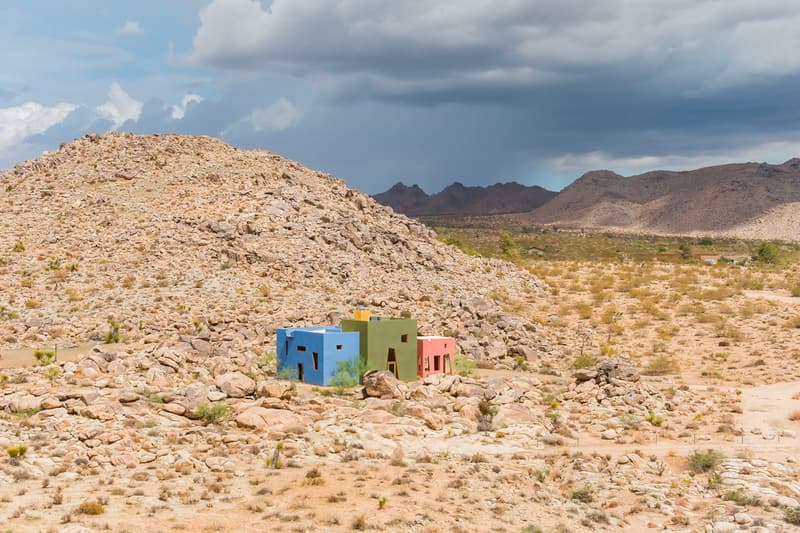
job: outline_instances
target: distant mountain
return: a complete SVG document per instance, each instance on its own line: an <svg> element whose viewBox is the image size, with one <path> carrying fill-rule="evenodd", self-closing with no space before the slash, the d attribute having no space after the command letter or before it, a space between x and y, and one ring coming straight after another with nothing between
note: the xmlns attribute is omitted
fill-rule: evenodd
<svg viewBox="0 0 800 533"><path fill-rule="evenodd" d="M606 170L588 172L562 191L556 198L523 217L530 223L556 223L562 225L583 227L614 228L642 232L681 234L703 233L728 235L745 238L800 240L800 159L796 158L779 165L760 163L730 164L680 172L658 171L627 177Z"/></svg>
<svg viewBox="0 0 800 533"><path fill-rule="evenodd" d="M553 198L558 194L538 186L525 186L514 182L491 185L487 187L469 186L456 182L436 194L428 195L418 185L406 186L401 181L385 192L372 196L376 201L391 207L398 212L411 216L454 214L475 215L510 213L531 211Z"/></svg>

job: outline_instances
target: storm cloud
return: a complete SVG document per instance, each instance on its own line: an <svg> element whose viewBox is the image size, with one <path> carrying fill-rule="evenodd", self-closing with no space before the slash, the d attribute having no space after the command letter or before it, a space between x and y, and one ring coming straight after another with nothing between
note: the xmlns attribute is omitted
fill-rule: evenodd
<svg viewBox="0 0 800 533"><path fill-rule="evenodd" d="M119 36L74 43L65 48L73 65L76 50L91 49L87 62L108 69L101 50L124 60L125 66L110 73L104 87L94 85L94 102L50 96L45 110L67 102L76 115L93 108L111 129L141 132L170 131L220 136L236 146L271 150L340 176L353 185L374 193L401 179L434 191L456 179L472 185L513 179L558 189L585 171L602 166L625 174L656 168L678 169L724 162L750 160L778 162L798 155L800 112L797 96L800 80L800 4L792 0L606 0L498 0L383 1L369 0L214 0L202 6L188 0L174 4L176 24L166 27L150 16L159 3L147 2L108 21L111 29L136 20L147 30L147 40ZM0 103L14 109L24 104L10 92ZM52 130L64 133L65 125L87 121L66 119ZM50 139L47 132L35 135L39 140ZM64 42L64 36L46 42Z"/></svg>

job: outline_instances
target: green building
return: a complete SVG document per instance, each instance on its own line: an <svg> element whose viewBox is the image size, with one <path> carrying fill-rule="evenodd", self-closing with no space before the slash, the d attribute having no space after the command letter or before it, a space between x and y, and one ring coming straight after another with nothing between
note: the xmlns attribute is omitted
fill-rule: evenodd
<svg viewBox="0 0 800 533"><path fill-rule="evenodd" d="M371 317L368 311L360 309L355 312L356 319L342 320L341 327L343 332L357 331L360 335L360 355L366 366L366 370L389 370L399 379L405 381L413 381L417 379L417 321L412 319Z"/></svg>

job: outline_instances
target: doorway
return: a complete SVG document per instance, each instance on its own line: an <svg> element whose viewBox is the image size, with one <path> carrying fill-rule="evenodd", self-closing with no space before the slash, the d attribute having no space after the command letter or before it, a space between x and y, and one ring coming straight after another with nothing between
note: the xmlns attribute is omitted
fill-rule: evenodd
<svg viewBox="0 0 800 533"><path fill-rule="evenodd" d="M396 378L398 378L398 367L395 350L394 348L389 348L388 350L386 368L389 371L393 373Z"/></svg>
<svg viewBox="0 0 800 533"><path fill-rule="evenodd" d="M304 382L304 370L303 363L298 363L297 366L297 377L298 381L303 382Z"/></svg>

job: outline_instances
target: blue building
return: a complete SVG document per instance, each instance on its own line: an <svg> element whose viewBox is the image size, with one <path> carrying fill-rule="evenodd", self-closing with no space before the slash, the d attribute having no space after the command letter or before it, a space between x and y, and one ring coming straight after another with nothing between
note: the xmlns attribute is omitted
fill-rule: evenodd
<svg viewBox="0 0 800 533"><path fill-rule="evenodd" d="M277 371L279 376L288 376L302 382L327 386L340 361L353 360L360 358L360 336L358 332L343 332L340 326L325 326L323 327L288 328L277 328Z"/></svg>

